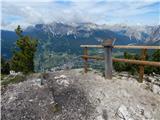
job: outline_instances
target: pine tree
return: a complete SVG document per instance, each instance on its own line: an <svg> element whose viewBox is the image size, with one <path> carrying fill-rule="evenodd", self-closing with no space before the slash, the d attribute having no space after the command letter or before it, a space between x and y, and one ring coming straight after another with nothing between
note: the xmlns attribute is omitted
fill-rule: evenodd
<svg viewBox="0 0 160 120"><path fill-rule="evenodd" d="M27 73L34 72L34 57L36 50L37 44L37 40L33 39L28 36L24 36L22 33L23 31L19 25L18 26L16 30L15 28L15 31L19 38L16 43L16 44L19 49L19 50L15 52L12 58L11 62L11 66L12 70L15 70L16 72L20 71L24 73Z"/></svg>
<svg viewBox="0 0 160 120"><path fill-rule="evenodd" d="M1 73L4 74L9 74L10 70L10 68L9 61L5 59L2 57L1 58Z"/></svg>

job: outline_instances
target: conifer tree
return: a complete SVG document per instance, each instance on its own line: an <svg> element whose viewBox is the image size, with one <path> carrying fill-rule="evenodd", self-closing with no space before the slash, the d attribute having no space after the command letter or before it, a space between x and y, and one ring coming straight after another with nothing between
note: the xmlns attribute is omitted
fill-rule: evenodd
<svg viewBox="0 0 160 120"><path fill-rule="evenodd" d="M5 59L3 58L5 57L1 57L1 74L9 74L10 70L10 68L9 61Z"/></svg>
<svg viewBox="0 0 160 120"><path fill-rule="evenodd" d="M15 72L21 71L19 72L27 73L34 72L34 57L36 50L37 44L37 40L33 39L30 37L22 34L23 31L22 30L20 26L18 25L17 29L15 29L15 31L19 38L16 43L17 46L19 50L15 52L12 58L11 63L11 69L17 71Z"/></svg>

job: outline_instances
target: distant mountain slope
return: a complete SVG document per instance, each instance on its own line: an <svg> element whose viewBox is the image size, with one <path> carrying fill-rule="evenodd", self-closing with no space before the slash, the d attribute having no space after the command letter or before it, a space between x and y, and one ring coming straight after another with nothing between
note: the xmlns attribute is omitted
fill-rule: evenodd
<svg viewBox="0 0 160 120"><path fill-rule="evenodd" d="M146 44L151 43L157 45L160 40L159 34L160 30L160 26L140 26L142 27L136 26L132 26L132 27L121 25L108 26L106 25L99 25L91 23L87 23L71 24L69 25L61 23L53 23L51 24L38 24L34 26L31 26L24 30L24 34L30 35L31 36L39 40L39 52L43 52L46 49L50 51L71 53L80 54L81 50L79 46L82 44L99 44L104 40L110 38L116 38L116 40L115 44L123 45L132 44ZM17 37L15 33L11 31L7 31L1 30L2 36L2 55L8 57L10 57L12 52L11 52L15 45L15 41L17 40Z"/></svg>
<svg viewBox="0 0 160 120"><path fill-rule="evenodd" d="M160 26L156 26L158 27L153 28L153 30L152 30L150 35L145 42L147 44L160 45Z"/></svg>
<svg viewBox="0 0 160 120"><path fill-rule="evenodd" d="M15 46L15 42L18 38L15 33L16 32L9 31L1 30L1 53L3 56L7 58L11 56L14 48Z"/></svg>

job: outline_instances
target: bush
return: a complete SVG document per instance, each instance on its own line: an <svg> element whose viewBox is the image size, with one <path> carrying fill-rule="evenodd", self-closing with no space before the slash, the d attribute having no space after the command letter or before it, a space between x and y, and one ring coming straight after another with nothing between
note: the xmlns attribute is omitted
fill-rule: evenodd
<svg viewBox="0 0 160 120"><path fill-rule="evenodd" d="M114 69L119 72L127 70L126 69L126 64L121 62L114 62L113 65Z"/></svg>
<svg viewBox="0 0 160 120"><path fill-rule="evenodd" d="M137 65L126 63L119 62L115 62L114 64L113 62L114 69L119 72L123 71L127 71L132 74L134 74L138 73L139 69L139 66ZM160 68L158 67L149 66L145 66L144 73L147 74L152 74L153 72L157 74L160 74ZM147 55L146 56L146 60L147 60L151 59L149 60L154 61L160 62L160 50L156 50L151 56ZM124 53L124 58L127 59L133 59L137 60L140 59L140 56L136 54L137 55L133 55L129 53L125 52Z"/></svg>
<svg viewBox="0 0 160 120"><path fill-rule="evenodd" d="M144 70L145 74L152 74L153 72L157 74L160 74L160 68L158 67L146 66L145 68L145 72ZM150 57L152 62L153 61L160 62L160 50L156 50Z"/></svg>
<svg viewBox="0 0 160 120"><path fill-rule="evenodd" d="M119 72L124 71L126 71L130 73L131 74L136 74L137 72L138 66L136 65L131 64L122 62L115 62L114 64L113 62L113 66L115 70ZM136 55L129 54L128 52L124 52L124 58L127 59L132 59L136 60L140 58L139 57L136 53Z"/></svg>

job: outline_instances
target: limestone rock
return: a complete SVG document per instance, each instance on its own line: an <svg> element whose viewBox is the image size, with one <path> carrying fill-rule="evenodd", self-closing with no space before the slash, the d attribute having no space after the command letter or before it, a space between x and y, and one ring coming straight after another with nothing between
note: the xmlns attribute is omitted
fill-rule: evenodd
<svg viewBox="0 0 160 120"><path fill-rule="evenodd" d="M152 88L153 93L158 94L160 94L160 86L156 85L155 86L153 83Z"/></svg>
<svg viewBox="0 0 160 120"><path fill-rule="evenodd" d="M2 95L1 109L2 111L2 120L30 120L28 119L36 120L98 120L159 120L160 110L160 95L154 93L159 93L159 88L153 84L153 92L152 92L148 89L141 87L147 83L151 84L153 83L145 81L144 83L138 83L134 76L128 75L124 73L125 75L118 73L114 76L113 75L113 80L107 80L99 74L94 73L96 72L91 71L84 75L82 69L78 69L74 70L65 70L53 72L45 73L45 75L35 75L20 83L16 84L9 84ZM41 80L45 80L43 85L41 85Z"/></svg>
<svg viewBox="0 0 160 120"><path fill-rule="evenodd" d="M129 120L130 116L131 116L127 109L127 107L123 105L122 105L118 108L117 112L117 116L120 118L122 119L120 120Z"/></svg>

